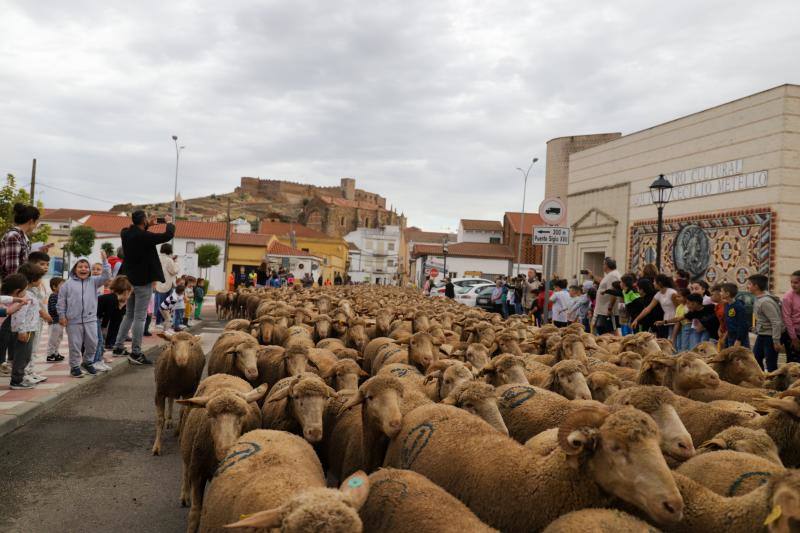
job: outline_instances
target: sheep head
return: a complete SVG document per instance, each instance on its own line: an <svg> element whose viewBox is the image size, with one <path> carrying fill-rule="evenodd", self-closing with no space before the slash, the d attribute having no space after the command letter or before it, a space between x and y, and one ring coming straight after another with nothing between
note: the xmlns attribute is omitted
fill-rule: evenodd
<svg viewBox="0 0 800 533"><path fill-rule="evenodd" d="M193 352L199 351L202 355L201 336L192 335L186 332L179 332L172 334L164 332L157 335L168 342L161 354L163 357L168 349L176 365L180 368L184 368L188 363Z"/></svg>
<svg viewBox="0 0 800 533"><path fill-rule="evenodd" d="M369 374L362 370L358 365L355 360L348 358L343 358L336 362L322 378L333 379L334 387L337 391L348 390L358 390L359 378L369 376Z"/></svg>
<svg viewBox="0 0 800 533"><path fill-rule="evenodd" d="M443 399L449 395L455 387L464 382L468 382L473 380L474 376L471 365L455 360L440 360L428 367L428 373L425 379L425 383L433 381L437 381L437 391L439 399Z"/></svg>
<svg viewBox="0 0 800 533"><path fill-rule="evenodd" d="M620 379L616 376L608 372L602 371L594 371L587 376L586 381L593 399L600 402L605 402L608 397L619 391L622 387Z"/></svg>
<svg viewBox="0 0 800 533"><path fill-rule="evenodd" d="M800 380L800 363L793 362L789 362L773 372L766 374L766 387L774 390L783 391L793 386L794 383Z"/></svg>
<svg viewBox="0 0 800 533"><path fill-rule="evenodd" d="M325 531L333 533L344 533L361 532L363 527L358 511L367 500L370 485L368 476L362 471L358 471L344 480L339 489L313 488L302 492L280 507L255 513L237 522L223 526L227 528L253 528L266 531L278 531L286 533L301 533L320 530L321 524L325 524Z"/></svg>
<svg viewBox="0 0 800 533"><path fill-rule="evenodd" d="M738 426L733 426L722 431L709 440L703 443L698 448L698 453L720 450L734 450L759 456L779 465L783 465L776 444L764 429L755 429Z"/></svg>
<svg viewBox="0 0 800 533"><path fill-rule="evenodd" d="M708 361L711 366L722 378L731 383L745 386L749 386L759 388L763 386L765 379L764 373L758 364L753 354L749 349L742 347L729 347L714 355Z"/></svg>
<svg viewBox="0 0 800 533"><path fill-rule="evenodd" d="M283 363L285 366L286 374L290 376L295 376L305 372L309 371L312 364L309 358L309 349L305 346L292 346L283 353Z"/></svg>
<svg viewBox="0 0 800 533"><path fill-rule="evenodd" d="M268 390L268 384L263 384L247 393L228 389L222 389L203 396L177 400L177 403L193 407L204 407L208 415L209 429L212 439L215 457L219 461L223 460L230 449L241 435L249 412L248 404L262 399Z"/></svg>
<svg viewBox="0 0 800 533"><path fill-rule="evenodd" d="M719 375L697 354L690 352L685 352L678 355L675 359L676 364L667 371L667 383L669 383L669 375L672 374L671 386L675 392L681 394L693 389L718 388L720 381Z"/></svg>
<svg viewBox="0 0 800 533"><path fill-rule="evenodd" d="M366 346L370 339L367 334L365 322L360 319L351 319L347 331L347 337L352 347L363 353Z"/></svg>
<svg viewBox="0 0 800 533"><path fill-rule="evenodd" d="M248 341L235 344L231 346L225 351L226 355L232 357L233 366L237 370L244 376L246 380L252 381L258 378L257 358L260 347L257 341L250 336Z"/></svg>
<svg viewBox="0 0 800 533"><path fill-rule="evenodd" d="M251 334L258 339L260 343L267 345L272 343L272 337L276 321L275 317L269 315L265 315L256 319L251 322Z"/></svg>
<svg viewBox="0 0 800 533"><path fill-rule="evenodd" d="M319 442L322 438L323 432L323 415L326 403L329 398L338 396L336 392L330 387L316 374L308 373L303 373L289 378L285 378L276 383L266 402L271 403L284 401L291 409L291 414L301 426L304 438L311 443Z"/></svg>
<svg viewBox="0 0 800 533"><path fill-rule="evenodd" d="M623 368L629 368L639 371L642 366L642 357L640 353L629 351L622 351L615 358L614 363Z"/></svg>
<svg viewBox="0 0 800 533"><path fill-rule="evenodd" d="M664 385L667 372L670 368L674 367L676 362L675 358L671 358L655 355L644 357L637 378L637 383L641 385Z"/></svg>
<svg viewBox="0 0 800 533"><path fill-rule="evenodd" d="M716 344L710 341L703 341L695 346L692 350L704 356L711 356L716 355L719 351Z"/></svg>
<svg viewBox="0 0 800 533"><path fill-rule="evenodd" d="M438 346L432 336L426 332L417 332L410 337L409 342L409 359L411 363L423 369L427 369L432 364L438 360Z"/></svg>
<svg viewBox="0 0 800 533"><path fill-rule="evenodd" d="M315 316L313 320L314 327L317 338L322 339L327 338L331 336L332 328L332 321L330 316L326 314L320 314Z"/></svg>
<svg viewBox="0 0 800 533"><path fill-rule="evenodd" d="M510 353L515 355L522 356L523 354L519 345L518 340L513 334L504 333L497 337L497 341L499 349L504 353Z"/></svg>
<svg viewBox="0 0 800 533"><path fill-rule="evenodd" d="M523 359L517 356L510 354L501 354L493 359L481 369L478 375L480 377L485 377L485 380L496 387L501 385L514 383L528 385L529 383L525 374L525 367Z"/></svg>
<svg viewBox="0 0 800 533"><path fill-rule="evenodd" d="M503 434L508 435L508 431L497 404L494 386L478 381L466 381L459 384L451 390L450 394L442 400L443 404L453 405L479 417Z"/></svg>
<svg viewBox="0 0 800 533"><path fill-rule="evenodd" d="M475 368L482 368L490 362L490 359L487 347L479 343L472 343L467 348L464 357L465 361L471 364Z"/></svg>
<svg viewBox="0 0 800 533"><path fill-rule="evenodd" d="M559 444L569 458L569 463L575 467L584 464L589 474L605 491L638 507L659 523L676 523L683 518L683 500L659 447L659 431L652 419L644 413L632 407L625 407L613 412L604 407L587 406L578 409L569 414L559 428L558 433Z"/></svg>
<svg viewBox="0 0 800 533"><path fill-rule="evenodd" d="M571 400L591 400L592 396L586 381L587 370L585 365L581 361L566 359L557 363L552 367L548 377L541 386L558 393Z"/></svg>
<svg viewBox="0 0 800 533"><path fill-rule="evenodd" d="M777 398L767 398L764 402L765 405L781 411L795 418L800 418L800 389L796 388L791 388L779 394Z"/></svg>
<svg viewBox="0 0 800 533"><path fill-rule="evenodd" d="M774 475L770 488L770 503L774 506L764 522L769 533L789 533L796 531L798 522L800 522L800 474L793 470L788 470L784 473Z"/></svg>
<svg viewBox="0 0 800 533"><path fill-rule="evenodd" d="M399 433L402 423L402 415L400 407L404 389L401 383L396 377L389 375L377 375L364 382L353 396L342 407L342 411L362 404L362 418L369 421L373 427L377 428L390 439Z"/></svg>

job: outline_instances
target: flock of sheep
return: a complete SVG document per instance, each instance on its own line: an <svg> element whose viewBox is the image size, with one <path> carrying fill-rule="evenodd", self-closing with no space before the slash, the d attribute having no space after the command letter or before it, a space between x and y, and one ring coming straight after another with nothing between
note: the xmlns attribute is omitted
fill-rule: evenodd
<svg viewBox="0 0 800 533"><path fill-rule="evenodd" d="M227 526L246 531L319 532L648 531L790 532L800 529L800 524L800 406L800 365L791 363L765 376L748 350L701 344L694 352L674 353L670 344L645 333L624 337L589 335L577 327L535 327L526 316L501 317L442 298L429 299L412 290L391 287L357 286L298 290L247 290L217 296L217 313L228 323L206 358L198 338L186 332L171 335L155 365L157 425L153 454L160 455L164 428L171 427L173 400L183 405L177 426L183 463L181 503L190 506L187 531L224 531Z"/></svg>

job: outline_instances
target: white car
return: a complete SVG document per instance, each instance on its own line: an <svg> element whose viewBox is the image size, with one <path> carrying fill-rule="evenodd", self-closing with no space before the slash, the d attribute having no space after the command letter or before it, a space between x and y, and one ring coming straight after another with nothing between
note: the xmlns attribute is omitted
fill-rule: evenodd
<svg viewBox="0 0 800 533"><path fill-rule="evenodd" d="M455 290L455 300L458 302L471 307L475 307L478 294L484 287L494 287L495 283L479 283L481 284L476 284L466 287L462 287Z"/></svg>
<svg viewBox="0 0 800 533"><path fill-rule="evenodd" d="M454 278L452 281L457 296L459 288L467 288L479 284L483 285L488 284L495 285L493 281L480 278ZM430 296L438 296L445 297L445 285L444 281L439 281L431 291Z"/></svg>

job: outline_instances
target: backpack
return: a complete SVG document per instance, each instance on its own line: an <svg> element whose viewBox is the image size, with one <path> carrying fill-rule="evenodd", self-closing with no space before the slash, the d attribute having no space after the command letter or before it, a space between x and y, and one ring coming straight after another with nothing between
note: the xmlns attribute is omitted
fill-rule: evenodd
<svg viewBox="0 0 800 533"><path fill-rule="evenodd" d="M745 310L745 320L748 325L749 329L752 329L754 322L753 323L754 308L756 297L752 293L748 292L738 292L733 301L741 302Z"/></svg>

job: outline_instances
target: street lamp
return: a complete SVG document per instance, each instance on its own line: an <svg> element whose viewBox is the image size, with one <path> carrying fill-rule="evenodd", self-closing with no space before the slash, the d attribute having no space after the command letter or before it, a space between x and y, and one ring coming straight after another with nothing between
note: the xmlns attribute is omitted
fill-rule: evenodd
<svg viewBox="0 0 800 533"><path fill-rule="evenodd" d="M186 147L184 146L178 146L177 142L178 138L176 135L172 135L172 138L175 144L176 154L175 181L174 179L174 195L172 209L172 215L173 223L177 222L177 189L178 179L179 161L180 151Z"/></svg>
<svg viewBox="0 0 800 533"><path fill-rule="evenodd" d="M532 167L538 160L538 158L534 157L526 172L520 167L516 168L524 175L524 182L522 206L522 210L520 214L520 232L518 246L517 269L517 277L520 273L521 263L522 242L524 234L524 218L526 194L527 182L529 173Z"/></svg>
<svg viewBox="0 0 800 533"><path fill-rule="evenodd" d="M447 278L447 265L448 243L448 239L446 235L443 240L443 274L444 278Z"/></svg>
<svg viewBox="0 0 800 533"><path fill-rule="evenodd" d="M657 231L656 256L656 268L660 273L661 267L663 220L663 211L666 204L670 202L673 186L662 173L649 187L652 202L656 205L658 210Z"/></svg>

